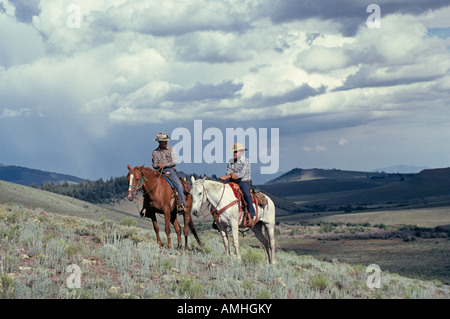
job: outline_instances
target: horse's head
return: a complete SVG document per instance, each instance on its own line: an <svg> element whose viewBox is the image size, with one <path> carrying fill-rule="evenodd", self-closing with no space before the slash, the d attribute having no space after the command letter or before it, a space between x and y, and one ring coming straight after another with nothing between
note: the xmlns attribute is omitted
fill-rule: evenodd
<svg viewBox="0 0 450 319"><path fill-rule="evenodd" d="M127 198L131 201L133 200L136 195L138 190L142 188L143 184L143 181L144 177L142 171L144 167L144 165L137 167L131 168L130 165L126 165L129 171L127 177L128 187L128 191Z"/></svg>
<svg viewBox="0 0 450 319"><path fill-rule="evenodd" d="M204 185L204 183L205 179L201 179L197 180L192 176L191 178L192 188L191 187L192 205L191 212L194 216L198 216L203 209L205 209L204 205L208 204L207 200L206 191Z"/></svg>

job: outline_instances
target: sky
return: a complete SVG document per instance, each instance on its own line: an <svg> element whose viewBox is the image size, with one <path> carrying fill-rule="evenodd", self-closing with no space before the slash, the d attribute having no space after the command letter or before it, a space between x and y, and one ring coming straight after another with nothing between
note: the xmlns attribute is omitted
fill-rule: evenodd
<svg viewBox="0 0 450 319"><path fill-rule="evenodd" d="M87 0L0 0L0 163L22 166L72 175L93 180L126 175L128 166L151 165L151 153L157 147L156 134L163 131L173 138L168 144L176 146L183 159L177 169L190 173L223 175L233 139L227 137L227 130L243 131L253 159L252 175L256 181L265 181L294 168L317 168L368 171L399 165L434 168L450 167L450 18L450 2L446 0L344 0L340 1L254 0L167 0L163 1Z"/></svg>

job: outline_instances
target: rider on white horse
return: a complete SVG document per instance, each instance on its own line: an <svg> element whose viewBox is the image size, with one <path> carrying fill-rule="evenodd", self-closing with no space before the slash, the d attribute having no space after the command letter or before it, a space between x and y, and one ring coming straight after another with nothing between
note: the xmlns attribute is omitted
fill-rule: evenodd
<svg viewBox="0 0 450 319"><path fill-rule="evenodd" d="M247 149L240 143L235 143L231 149L234 154L233 158L227 163L227 167L226 174L219 179L226 183L233 182L239 185L240 189L242 190L243 196L248 208L248 210L252 218L252 221L249 227L253 227L255 223L256 215L255 209L252 202L251 191L252 186L251 173L251 165L249 160L243 154Z"/></svg>

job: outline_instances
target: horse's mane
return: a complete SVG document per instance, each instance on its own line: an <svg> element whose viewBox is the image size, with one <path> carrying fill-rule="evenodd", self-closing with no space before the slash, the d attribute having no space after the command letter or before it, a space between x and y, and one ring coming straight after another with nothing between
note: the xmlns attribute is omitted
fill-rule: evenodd
<svg viewBox="0 0 450 319"><path fill-rule="evenodd" d="M161 174L161 172L153 169L149 167L144 167L142 170L154 176L159 177Z"/></svg>
<svg viewBox="0 0 450 319"><path fill-rule="evenodd" d="M218 191L223 189L223 187L225 184L219 181L211 180L206 180L203 182L208 182L211 186L213 189Z"/></svg>

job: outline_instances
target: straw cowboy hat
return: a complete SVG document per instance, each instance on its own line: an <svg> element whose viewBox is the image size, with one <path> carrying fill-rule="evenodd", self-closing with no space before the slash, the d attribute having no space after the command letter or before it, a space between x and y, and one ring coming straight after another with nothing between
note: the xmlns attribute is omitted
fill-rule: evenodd
<svg viewBox="0 0 450 319"><path fill-rule="evenodd" d="M169 136L165 133L157 133L157 138L154 140L160 142L158 141L164 142L169 141L171 140Z"/></svg>
<svg viewBox="0 0 450 319"><path fill-rule="evenodd" d="M231 151L233 152L242 151L240 150L247 151L247 147L246 149L241 143L233 143L235 144L231 147Z"/></svg>

